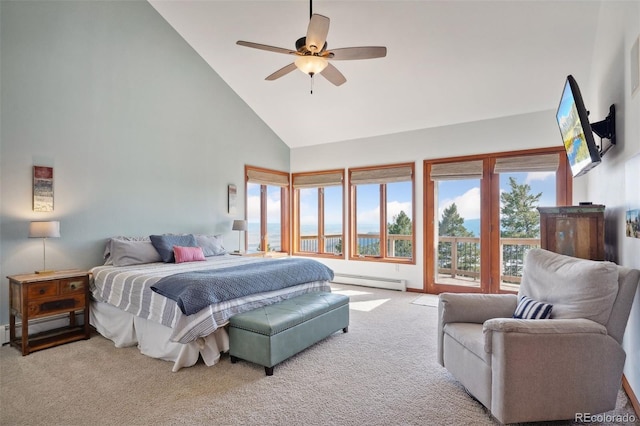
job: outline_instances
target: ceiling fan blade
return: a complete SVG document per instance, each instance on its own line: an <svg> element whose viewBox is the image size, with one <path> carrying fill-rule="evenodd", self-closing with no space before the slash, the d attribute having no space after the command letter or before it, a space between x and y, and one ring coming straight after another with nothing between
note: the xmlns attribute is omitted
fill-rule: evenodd
<svg viewBox="0 0 640 426"><path fill-rule="evenodd" d="M329 63L325 69L321 73L328 81L337 86L339 86L346 82L346 79L342 73L335 67L330 63Z"/></svg>
<svg viewBox="0 0 640 426"><path fill-rule="evenodd" d="M310 52L315 53L320 52L323 48L325 44L329 29L330 19L322 15L317 14L313 14L309 23L306 38L306 47Z"/></svg>
<svg viewBox="0 0 640 426"><path fill-rule="evenodd" d="M250 42L239 40L236 44L247 47L268 51L285 54L297 54L297 52L289 49L281 48L262 44Z"/></svg>
<svg viewBox="0 0 640 426"><path fill-rule="evenodd" d="M382 46L365 46L363 47L353 47L333 49L329 51L327 56L331 59L336 60L351 60L368 59L385 57L387 52L387 48Z"/></svg>
<svg viewBox="0 0 640 426"><path fill-rule="evenodd" d="M265 80L273 81L289 73L297 68L294 62L276 71L270 75L265 78Z"/></svg>

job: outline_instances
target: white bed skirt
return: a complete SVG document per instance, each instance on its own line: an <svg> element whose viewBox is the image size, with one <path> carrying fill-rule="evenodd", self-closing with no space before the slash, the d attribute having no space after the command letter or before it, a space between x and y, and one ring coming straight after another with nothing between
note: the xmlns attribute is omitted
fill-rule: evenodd
<svg viewBox="0 0 640 426"><path fill-rule="evenodd" d="M177 372L180 368L189 367L195 364L201 355L207 366L213 366L220 360L220 353L229 351L229 342L228 335L224 327L220 327L213 333L205 337L201 337L192 342L184 344L170 341L172 330L164 325L139 317L102 302L91 301L90 322L102 336L113 341L116 347L128 347L137 345L141 353L147 356L173 362L172 372Z"/></svg>

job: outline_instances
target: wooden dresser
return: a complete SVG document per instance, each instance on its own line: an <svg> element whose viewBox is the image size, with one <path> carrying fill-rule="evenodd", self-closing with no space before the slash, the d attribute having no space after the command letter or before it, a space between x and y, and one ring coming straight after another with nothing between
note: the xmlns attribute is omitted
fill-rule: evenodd
<svg viewBox="0 0 640 426"><path fill-rule="evenodd" d="M46 274L28 274L8 276L10 284L10 343L26 355L34 351L82 339L89 339L90 335L89 320L89 277L88 272L79 270L64 270ZM50 317L59 314L68 314L69 318L68 326L29 336L29 321L34 319ZM84 319L81 325L76 324L76 311L83 311ZM16 327L16 316L21 317L21 335L17 338Z"/></svg>
<svg viewBox="0 0 640 426"><path fill-rule="evenodd" d="M595 260L605 260L604 235L604 217L605 205L581 205L579 206L551 207L537 207L540 214L540 226L541 248L558 253L580 258Z"/></svg>

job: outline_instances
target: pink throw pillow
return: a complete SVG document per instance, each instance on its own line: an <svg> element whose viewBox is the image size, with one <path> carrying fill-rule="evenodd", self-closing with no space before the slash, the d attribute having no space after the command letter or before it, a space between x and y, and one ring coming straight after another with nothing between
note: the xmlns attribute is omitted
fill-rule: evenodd
<svg viewBox="0 0 640 426"><path fill-rule="evenodd" d="M198 261L204 261L206 260L201 247L190 247L174 246L173 248L175 259L175 263L180 263Z"/></svg>

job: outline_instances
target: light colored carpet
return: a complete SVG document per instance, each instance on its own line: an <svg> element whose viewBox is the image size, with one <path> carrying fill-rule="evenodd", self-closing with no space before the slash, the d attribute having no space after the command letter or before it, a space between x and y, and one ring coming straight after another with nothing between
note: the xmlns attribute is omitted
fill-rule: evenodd
<svg viewBox="0 0 640 426"><path fill-rule="evenodd" d="M419 296L414 300L411 302L414 304L425 306L437 307L438 305L438 296L436 295L429 294L425 294L420 296Z"/></svg>
<svg viewBox="0 0 640 426"><path fill-rule="evenodd" d="M496 425L480 404L470 398L450 374L435 362L437 308L413 304L416 294L349 286L335 285L333 290L347 294L351 297L351 320L348 334L339 332L277 366L273 376L267 378L262 367L241 361L233 365L226 354L217 366L207 367L202 363L175 373L170 372L173 364L141 355L136 348L116 349L111 342L96 334L91 339L44 350L22 357L16 349L5 346L0 349L0 424L5 425L214 425ZM621 391L616 414L631 413L631 406Z"/></svg>

